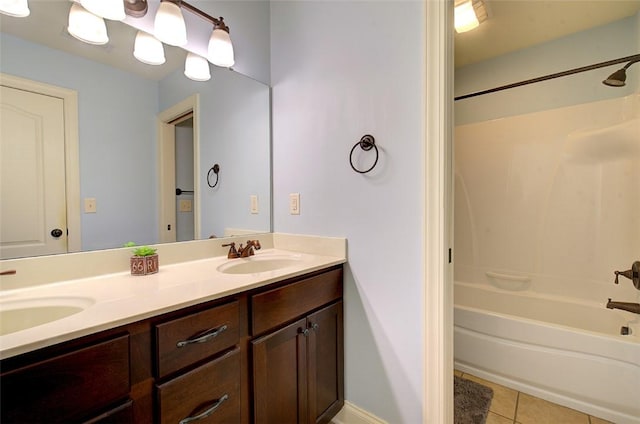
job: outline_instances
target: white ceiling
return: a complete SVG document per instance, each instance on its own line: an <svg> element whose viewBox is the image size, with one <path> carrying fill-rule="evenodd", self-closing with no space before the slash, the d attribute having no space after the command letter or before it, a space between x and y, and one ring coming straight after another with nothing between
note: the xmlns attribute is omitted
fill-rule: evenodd
<svg viewBox="0 0 640 424"><path fill-rule="evenodd" d="M456 67L476 62L614 21L637 13L640 9L640 0L601 0L597 1L571 0L485 0L489 11L489 18L476 29L462 34L455 34L455 63ZM16 18L0 15L0 30L61 50L76 54L157 80L162 78L183 65L186 52L179 48L164 46L168 62L161 66L146 65L137 61L132 54L136 30L119 22L107 21L110 41L106 46L92 46L73 39L66 31L68 11L71 3L67 0L30 0L31 15L26 18Z"/></svg>
<svg viewBox="0 0 640 424"><path fill-rule="evenodd" d="M463 66L548 41L557 38L615 21L636 14L640 9L640 0L601 0L597 1L573 0L485 0L490 17L477 28L468 32L455 35L455 67Z"/></svg>

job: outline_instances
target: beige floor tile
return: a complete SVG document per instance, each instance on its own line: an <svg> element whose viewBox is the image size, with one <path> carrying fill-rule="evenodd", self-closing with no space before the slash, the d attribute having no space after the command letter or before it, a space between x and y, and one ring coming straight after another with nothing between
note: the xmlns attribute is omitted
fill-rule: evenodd
<svg viewBox="0 0 640 424"><path fill-rule="evenodd" d="M458 370L454 370L454 375L460 377L461 377L463 373L462 372Z"/></svg>
<svg viewBox="0 0 640 424"><path fill-rule="evenodd" d="M492 388L494 393L490 407L490 411L502 416L513 419L515 417L515 413L518 393L517 391L495 383L477 377L470 374L464 373L462 377L472 380L489 387Z"/></svg>
<svg viewBox="0 0 640 424"><path fill-rule="evenodd" d="M556 424L560 423L567 424L589 424L589 418L586 414L528 395L524 393L520 393L517 412L516 421L523 424Z"/></svg>
<svg viewBox="0 0 640 424"><path fill-rule="evenodd" d="M591 424L613 424L612 422L599 418L592 416L590 416Z"/></svg>
<svg viewBox="0 0 640 424"><path fill-rule="evenodd" d="M513 419L510 419L499 415L492 412L490 412L487 418L486 423L487 424L513 424Z"/></svg>

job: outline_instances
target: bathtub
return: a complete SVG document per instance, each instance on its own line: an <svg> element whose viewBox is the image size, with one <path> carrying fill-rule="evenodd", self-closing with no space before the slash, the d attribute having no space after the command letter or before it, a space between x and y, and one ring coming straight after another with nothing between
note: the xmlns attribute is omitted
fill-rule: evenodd
<svg viewBox="0 0 640 424"><path fill-rule="evenodd" d="M620 327L635 319L635 315L626 312L609 310L596 303L533 293L529 291L510 292L487 284L475 284L456 282L454 292L454 359L456 368L529 394L621 424L640 424L640 330L629 336L620 336Z"/></svg>

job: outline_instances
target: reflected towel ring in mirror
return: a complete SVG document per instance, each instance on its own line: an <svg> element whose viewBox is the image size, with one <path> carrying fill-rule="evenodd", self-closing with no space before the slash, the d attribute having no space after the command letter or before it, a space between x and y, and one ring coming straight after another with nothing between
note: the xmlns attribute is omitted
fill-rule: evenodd
<svg viewBox="0 0 640 424"><path fill-rule="evenodd" d="M209 186L209 187L213 188L217 186L219 179L219 175L220 167L218 164L214 164L214 166L208 171L207 178L207 182ZM216 175L216 179L214 184L211 183L211 174L213 173Z"/></svg>
<svg viewBox="0 0 640 424"><path fill-rule="evenodd" d="M376 165L378 161L379 157L379 152L378 148L375 144L375 140L373 136L369 135L364 135L352 148L350 154L350 165L354 171L362 174L370 172ZM355 167L353 163L353 155L354 151L357 146L360 146L364 151L368 151L374 148L376 156L374 162L371 167L366 170L360 170Z"/></svg>

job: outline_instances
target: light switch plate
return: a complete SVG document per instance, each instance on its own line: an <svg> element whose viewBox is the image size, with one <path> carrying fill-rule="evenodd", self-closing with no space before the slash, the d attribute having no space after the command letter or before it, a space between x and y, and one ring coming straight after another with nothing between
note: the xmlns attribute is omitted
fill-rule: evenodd
<svg viewBox="0 0 640 424"><path fill-rule="evenodd" d="M289 197L289 210L290 214L295 215L299 215L300 213L300 194L298 193L291 193Z"/></svg>
<svg viewBox="0 0 640 424"><path fill-rule="evenodd" d="M192 212L192 201L188 199L183 199L179 201L179 211L182 212Z"/></svg>
<svg viewBox="0 0 640 424"><path fill-rule="evenodd" d="M258 200L258 196L256 195L250 195L250 213L253 214L258 214L259 212Z"/></svg>
<svg viewBox="0 0 640 424"><path fill-rule="evenodd" d="M97 206L96 199L94 198L84 198L84 212L87 213L96 213L97 211Z"/></svg>

